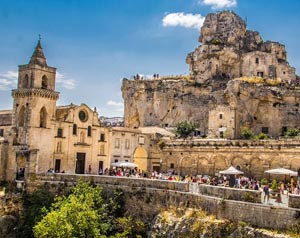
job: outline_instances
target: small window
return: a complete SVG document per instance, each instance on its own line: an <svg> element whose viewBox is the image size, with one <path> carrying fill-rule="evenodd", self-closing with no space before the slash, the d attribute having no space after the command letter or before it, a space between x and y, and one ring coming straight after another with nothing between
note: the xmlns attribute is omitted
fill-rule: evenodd
<svg viewBox="0 0 300 238"><path fill-rule="evenodd" d="M87 136L91 137L92 132L91 131L91 126L88 126L87 131Z"/></svg>
<svg viewBox="0 0 300 238"><path fill-rule="evenodd" d="M57 137L63 137L63 129L62 128L58 128L57 133Z"/></svg>
<svg viewBox="0 0 300 238"><path fill-rule="evenodd" d="M285 70L283 73L284 74L286 74Z"/></svg>
<svg viewBox="0 0 300 238"><path fill-rule="evenodd" d="M224 138L224 133L225 132L221 131L219 133L220 138Z"/></svg>
<svg viewBox="0 0 300 238"><path fill-rule="evenodd" d="M255 61L256 64L259 64L259 58L256 58Z"/></svg>
<svg viewBox="0 0 300 238"><path fill-rule="evenodd" d="M264 73L262 72L257 72L257 76L260 77L264 77Z"/></svg>
<svg viewBox="0 0 300 238"><path fill-rule="evenodd" d="M170 165L170 169L174 169L175 168L174 163L171 163Z"/></svg>
<svg viewBox="0 0 300 238"><path fill-rule="evenodd" d="M270 129L267 127L262 127L262 131L261 129L262 133L267 134L270 132L268 130Z"/></svg>
<svg viewBox="0 0 300 238"><path fill-rule="evenodd" d="M40 88L44 89L47 89L48 87L48 80L46 76L44 75L42 78L42 87Z"/></svg>
<svg viewBox="0 0 300 238"><path fill-rule="evenodd" d="M73 124L73 135L77 135L77 124Z"/></svg>
<svg viewBox="0 0 300 238"><path fill-rule="evenodd" d="M4 137L4 129L0 129L0 137Z"/></svg>
<svg viewBox="0 0 300 238"><path fill-rule="evenodd" d="M219 119L223 119L223 114L219 114Z"/></svg>
<svg viewBox="0 0 300 238"><path fill-rule="evenodd" d="M100 135L100 141L105 141L105 135L106 134L102 133Z"/></svg>
<svg viewBox="0 0 300 238"><path fill-rule="evenodd" d="M285 135L286 131L287 133L288 128L285 126L286 127L282 127L282 135Z"/></svg>

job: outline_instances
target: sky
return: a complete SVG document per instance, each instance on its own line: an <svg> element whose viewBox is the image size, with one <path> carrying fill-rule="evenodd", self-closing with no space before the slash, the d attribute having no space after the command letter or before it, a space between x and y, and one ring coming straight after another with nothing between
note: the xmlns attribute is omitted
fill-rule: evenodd
<svg viewBox="0 0 300 238"><path fill-rule="evenodd" d="M199 44L198 39L205 16L209 13L225 10L232 10L246 20L248 29L259 31L264 40L278 41L286 46L289 62L299 74L300 62L299 30L300 20L300 0L294 0L0 0L0 110L12 108L11 90L16 88L18 65L27 64L37 43L39 34L48 65L57 68L56 91L60 91L60 98L57 105L78 104L84 103L92 108L96 107L100 116L123 116L123 102L121 88L123 78L130 78L137 73L147 76L156 73L160 75L174 75L189 74L188 66L185 62L186 55L194 50Z"/></svg>

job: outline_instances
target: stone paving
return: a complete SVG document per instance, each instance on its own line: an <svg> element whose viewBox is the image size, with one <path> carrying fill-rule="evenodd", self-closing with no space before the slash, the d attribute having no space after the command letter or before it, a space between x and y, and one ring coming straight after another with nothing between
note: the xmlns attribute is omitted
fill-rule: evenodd
<svg viewBox="0 0 300 238"><path fill-rule="evenodd" d="M268 202L267 199L264 201L264 196L265 194L262 190L261 198L262 204L270 205L274 206L283 207L288 207L288 196L287 191L283 192L285 193L280 195L281 197L281 202L278 202L278 199L275 197L278 195L271 195L270 193L270 197Z"/></svg>

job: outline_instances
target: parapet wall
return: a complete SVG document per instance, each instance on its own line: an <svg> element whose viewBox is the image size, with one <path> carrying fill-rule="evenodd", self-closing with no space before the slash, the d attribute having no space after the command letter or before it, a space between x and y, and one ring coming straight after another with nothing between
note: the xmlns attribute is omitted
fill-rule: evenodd
<svg viewBox="0 0 300 238"><path fill-rule="evenodd" d="M151 203L147 203L147 206L160 205L162 208L168 206L184 206L204 209L207 213L215 215L219 219L228 219L235 222L242 221L246 222L253 226L265 228L279 229L288 230L300 225L300 209L279 207L275 207L267 205L226 199L231 197L237 199L244 198L249 191L244 190L235 191L235 189L229 189L222 187L216 187L204 185L199 185L199 191L205 192L220 197L208 196L203 194L189 193L189 183L146 179L120 177L98 176L75 175L49 174L41 174L37 176L36 180L29 183L29 187L36 187L37 184L41 184L47 182L55 184L64 183L74 183L79 179L86 181L91 181L102 186L105 189L111 190L115 188L120 188L126 193L130 194L130 196L134 196L143 194L144 197L150 198ZM231 195L236 192L238 195Z"/></svg>

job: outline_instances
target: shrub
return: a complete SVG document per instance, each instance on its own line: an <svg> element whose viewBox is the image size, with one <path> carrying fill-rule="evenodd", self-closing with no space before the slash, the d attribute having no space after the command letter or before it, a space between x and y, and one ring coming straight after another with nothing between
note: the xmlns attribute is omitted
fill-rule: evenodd
<svg viewBox="0 0 300 238"><path fill-rule="evenodd" d="M255 139L264 140L264 139L268 139L269 138L267 134L263 133L258 134L256 137L255 135Z"/></svg>
<svg viewBox="0 0 300 238"><path fill-rule="evenodd" d="M275 191L279 190L278 189L278 185L276 180L274 179L272 182L271 189Z"/></svg>
<svg viewBox="0 0 300 238"><path fill-rule="evenodd" d="M296 128L289 128L287 132L284 134L289 137L294 137L299 135L299 130Z"/></svg>
<svg viewBox="0 0 300 238"><path fill-rule="evenodd" d="M254 134L251 129L250 129L247 127L243 127L241 130L241 137L244 139L250 139L254 138Z"/></svg>
<svg viewBox="0 0 300 238"><path fill-rule="evenodd" d="M266 178L262 178L260 182L262 186L263 185L267 185L268 184L268 180Z"/></svg>

